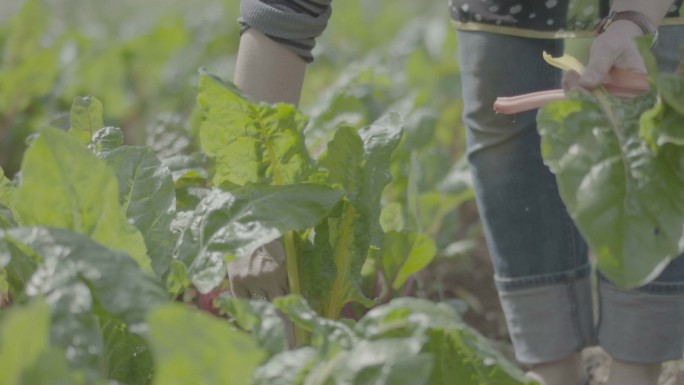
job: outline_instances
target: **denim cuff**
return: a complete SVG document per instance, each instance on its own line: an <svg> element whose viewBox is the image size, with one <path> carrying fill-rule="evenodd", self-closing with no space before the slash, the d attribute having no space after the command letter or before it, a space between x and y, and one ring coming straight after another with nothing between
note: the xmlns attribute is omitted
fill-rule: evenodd
<svg viewBox="0 0 684 385"><path fill-rule="evenodd" d="M560 272L536 275L532 275L520 277L510 277L495 276L495 284L499 292L527 289L537 287L563 284L577 281L589 277L591 273L591 265L588 263L577 268Z"/></svg>
<svg viewBox="0 0 684 385"><path fill-rule="evenodd" d="M568 279L564 282L551 285L538 285L530 287L511 289L517 285L509 285L508 289L502 289L500 284L499 294L517 360L525 364L536 364L558 360L595 344L594 324L591 287L591 281L588 274L576 280L577 271L563 275ZM545 279L561 280L558 275L550 276ZM523 281L531 278L522 278Z"/></svg>
<svg viewBox="0 0 684 385"><path fill-rule="evenodd" d="M684 284L666 283L652 283L639 289L624 289L613 284L604 279L599 279L599 294L601 302L598 330L598 340L603 349L616 359L627 362L646 363L657 363L681 359L684 351Z"/></svg>

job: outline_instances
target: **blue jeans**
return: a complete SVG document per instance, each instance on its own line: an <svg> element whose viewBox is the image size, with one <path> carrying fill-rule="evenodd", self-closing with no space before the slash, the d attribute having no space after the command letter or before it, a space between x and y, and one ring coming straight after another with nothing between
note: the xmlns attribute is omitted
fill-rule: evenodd
<svg viewBox="0 0 684 385"><path fill-rule="evenodd" d="M540 139L536 129L536 110L513 116L495 114L491 108L497 96L508 96L560 87L562 73L541 60L543 50L560 57L563 50L563 41L513 37L484 32L459 31L458 36L468 153L477 201L489 250L495 270L495 280L518 361L531 364L553 361L598 343L615 359L642 363L659 362L681 358L684 347L684 258L675 259L655 282L633 290L622 289L598 275L598 321L594 318L591 272L587 245L571 220L559 195L554 176L543 163L540 151ZM662 27L656 52L662 69L674 72L679 59L679 46L684 43L684 27Z"/></svg>

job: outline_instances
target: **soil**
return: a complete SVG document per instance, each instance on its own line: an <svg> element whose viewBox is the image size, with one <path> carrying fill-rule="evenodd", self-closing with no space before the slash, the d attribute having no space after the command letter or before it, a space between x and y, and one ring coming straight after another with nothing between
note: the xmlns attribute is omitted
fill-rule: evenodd
<svg viewBox="0 0 684 385"><path fill-rule="evenodd" d="M470 255L438 260L419 274L417 295L436 301L447 301L459 298L468 304L468 309L463 316L464 321L489 338L504 355L515 362L514 354L493 279L493 270L484 240L478 236L476 247ZM598 346L583 351L583 360L590 377L589 385L602 385L608 379L611 358ZM658 385L684 385L684 360L665 363ZM468 207L463 215L467 218L478 215L474 207ZM473 223L465 219L466 223Z"/></svg>

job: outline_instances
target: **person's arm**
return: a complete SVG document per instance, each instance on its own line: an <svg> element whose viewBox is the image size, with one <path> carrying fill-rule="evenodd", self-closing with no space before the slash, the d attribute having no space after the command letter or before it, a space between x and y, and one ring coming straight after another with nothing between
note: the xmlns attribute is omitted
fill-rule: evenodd
<svg viewBox="0 0 684 385"><path fill-rule="evenodd" d="M234 82L245 94L257 100L270 103L283 102L298 105L304 78L306 63L301 57L285 47L269 38L255 29L251 28L242 34L237 59Z"/></svg>
<svg viewBox="0 0 684 385"><path fill-rule="evenodd" d="M331 14L330 0L241 0L240 19L242 30L235 71L234 82L246 95L256 100L269 103L283 103L298 104L303 84L306 64L313 60L311 52L315 45L315 38L322 33ZM261 248L248 257L228 264L228 275L233 295L254 300L270 300L288 292L285 251L279 241L275 240Z"/></svg>
<svg viewBox="0 0 684 385"><path fill-rule="evenodd" d="M257 100L272 103L283 102L298 105L305 72L306 63L313 60L311 52L315 45L315 40L323 31L331 14L330 0L241 0L241 15L239 21L243 27L237 59L234 81L237 86L249 96Z"/></svg>
<svg viewBox="0 0 684 385"><path fill-rule="evenodd" d="M645 63L638 50L634 39L645 34L642 28L636 23L630 20L616 20L609 24L603 33L596 37L591 48L589 63L579 81L580 86L589 89L598 87L612 67L616 67L642 73L646 73ZM611 5L611 12L635 11L646 17L651 26L656 27L661 23L669 8L673 4L674 0L614 0Z"/></svg>

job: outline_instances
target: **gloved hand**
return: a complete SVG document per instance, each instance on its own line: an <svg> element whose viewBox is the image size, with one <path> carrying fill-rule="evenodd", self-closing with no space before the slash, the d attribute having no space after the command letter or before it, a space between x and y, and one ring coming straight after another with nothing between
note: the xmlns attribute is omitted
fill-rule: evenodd
<svg viewBox="0 0 684 385"><path fill-rule="evenodd" d="M610 10L619 13L627 11L637 12L645 18L641 27L633 20L614 20L604 28L602 33L594 39L590 53L590 59L585 71L579 80L578 85L590 91L600 85L612 67L624 69L639 73L646 73L645 63L638 50L634 39L644 34L644 30L654 29L660 24L674 0L612 0Z"/></svg>
<svg viewBox="0 0 684 385"><path fill-rule="evenodd" d="M229 263L227 269L231 290L234 296L254 300L271 300L276 297L284 295L288 292L285 250L279 240L275 240L256 250L251 256L242 258Z"/></svg>
<svg viewBox="0 0 684 385"><path fill-rule="evenodd" d="M591 90L599 86L607 75L610 69L614 67L630 70L639 73L646 73L645 63L637 47L635 39L643 34L640 28L635 24L628 20L618 20L611 23L609 27L603 33L596 37L591 47L589 64L586 67L584 72L578 80L580 87ZM572 82L569 78L567 82Z"/></svg>
<svg viewBox="0 0 684 385"><path fill-rule="evenodd" d="M264 301L268 301L288 293L286 262L285 250L279 240L275 240L256 250L252 255L229 263L227 269L231 290L235 297ZM283 321L289 346L294 348L294 325L285 315L279 312L280 317Z"/></svg>

